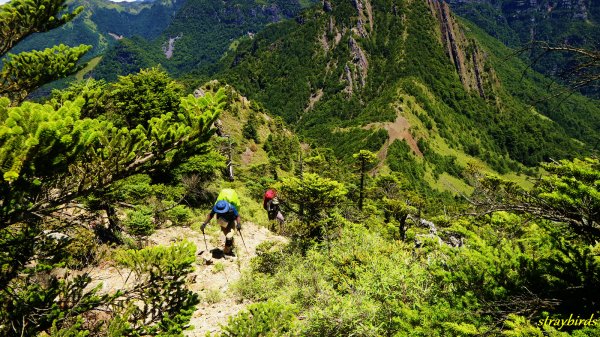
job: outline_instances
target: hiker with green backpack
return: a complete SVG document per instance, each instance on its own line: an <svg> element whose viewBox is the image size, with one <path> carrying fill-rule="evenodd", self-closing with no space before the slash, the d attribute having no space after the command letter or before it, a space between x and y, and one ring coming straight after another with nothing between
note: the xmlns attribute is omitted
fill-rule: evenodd
<svg viewBox="0 0 600 337"><path fill-rule="evenodd" d="M207 216L201 228L203 233L205 228L212 218L216 215L218 224L220 225L222 231L225 236L225 245L223 251L224 254L232 255L234 240L234 232L236 229L241 232L241 226L239 213L240 203L237 193L232 189L222 189L211 211Z"/></svg>

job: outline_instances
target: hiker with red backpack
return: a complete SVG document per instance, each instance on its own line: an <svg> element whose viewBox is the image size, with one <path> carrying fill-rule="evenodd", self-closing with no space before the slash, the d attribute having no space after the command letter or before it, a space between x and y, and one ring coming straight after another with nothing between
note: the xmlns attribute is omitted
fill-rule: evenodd
<svg viewBox="0 0 600 337"><path fill-rule="evenodd" d="M201 228L203 233L207 225L215 215L223 233L225 236L225 243L223 253L229 255L233 254L234 240L234 232L236 228L241 233L241 228L240 217L238 212L240 204L238 194L232 189L222 189L211 211L207 216Z"/></svg>
<svg viewBox="0 0 600 337"><path fill-rule="evenodd" d="M275 219L279 224L279 228L281 229L282 223L283 225L284 219L283 215L280 210L280 202L277 196L276 190L272 189L267 189L264 195L263 202L263 207L267 212L268 218L270 223L274 225ZM269 227L275 227L271 226Z"/></svg>

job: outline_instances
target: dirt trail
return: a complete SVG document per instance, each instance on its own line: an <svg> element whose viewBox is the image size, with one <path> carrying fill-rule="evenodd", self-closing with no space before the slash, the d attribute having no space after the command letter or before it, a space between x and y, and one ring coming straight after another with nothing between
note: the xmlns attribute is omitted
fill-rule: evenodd
<svg viewBox="0 0 600 337"><path fill-rule="evenodd" d="M231 285L240 278L241 272L248 267L252 257L256 256L256 247L264 241L287 241L286 238L276 235L265 228L248 222L242 225L242 232L248 251L246 251L239 235L235 235L236 257L218 258L206 250L204 240L201 232L182 227L173 227L157 230L149 239L150 245L170 245L185 239L194 243L197 247L196 256L195 270L190 276L190 289L200 295L200 302L197 306L190 323L194 328L185 332L186 337L204 337L207 332L214 333L220 331L220 325L226 325L229 317L235 315L249 304L248 302L239 303L233 296L229 290ZM119 289L125 289L133 285L133 278L127 270L120 270L109 264L105 264L90 271L93 280L92 287L102 281L102 292L113 292ZM206 236L209 250L216 248L222 249L224 237L217 225L212 223L206 228ZM206 264L204 258L209 256L213 258L210 264Z"/></svg>
<svg viewBox="0 0 600 337"><path fill-rule="evenodd" d="M234 315L244 308L249 302L238 303L228 291L231 285L241 277L241 271L247 268L252 257L256 256L256 246L265 241L286 241L285 238L274 234L265 228L251 223L243 223L242 232L248 252L246 252L240 236L236 234L235 239L237 253L236 257L220 258L213 258L210 265L204 264L204 257L211 255L206 250L202 234L189 228L173 227L158 231L149 238L155 244L168 245L179 240L186 239L195 243L197 247L197 257L196 268L191 278L195 281L190 285L191 290L199 294L201 300L190 322L195 328L186 332L188 337L204 337L207 331L213 333L220 330L220 324L226 325L228 317ZM224 237L216 225L211 223L207 229L207 235L208 249L222 248Z"/></svg>

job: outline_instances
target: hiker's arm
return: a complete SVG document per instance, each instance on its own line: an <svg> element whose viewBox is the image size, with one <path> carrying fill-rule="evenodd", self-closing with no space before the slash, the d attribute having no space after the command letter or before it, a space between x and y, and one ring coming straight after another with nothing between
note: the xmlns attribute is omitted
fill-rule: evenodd
<svg viewBox="0 0 600 337"><path fill-rule="evenodd" d="M215 213L211 211L207 216L205 220L203 226L204 224L204 226L210 222Z"/></svg>

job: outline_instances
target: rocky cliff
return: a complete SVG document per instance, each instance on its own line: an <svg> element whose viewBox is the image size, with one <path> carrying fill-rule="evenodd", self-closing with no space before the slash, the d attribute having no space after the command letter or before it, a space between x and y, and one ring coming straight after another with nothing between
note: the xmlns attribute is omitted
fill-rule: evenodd
<svg viewBox="0 0 600 337"><path fill-rule="evenodd" d="M475 41L467 38L459 25L453 15L448 4L442 1L436 0L427 0L428 6L430 7L432 15L439 21L440 33L440 37L447 54L459 75L461 82L467 91L475 91L483 98L490 96L490 92L485 92L493 90L493 83L497 81L496 76L491 68L486 71L484 67L486 60L486 56L480 49Z"/></svg>
<svg viewBox="0 0 600 337"><path fill-rule="evenodd" d="M548 135L562 132L557 123L538 116L548 112L546 105L533 110L525 95L540 97L530 88L537 88L535 83L523 83L519 76L524 65L504 62L504 58L510 51L475 27L454 15L448 4L441 0L323 0L320 5L290 20L269 26L253 38L241 41L237 48L221 59L219 77L294 126L301 135L321 146L331 148L339 157L348 158L360 148L378 152L381 159L397 158L399 163L409 161L402 154L408 150L417 162L426 161L435 166L444 165L448 171L452 164L443 149L450 148L469 155L482 155L493 165L497 165L494 158L506 156L527 164L543 159L549 148L566 149L552 145ZM511 90L525 92L521 97L512 96ZM563 112L551 116L559 120Z"/></svg>

